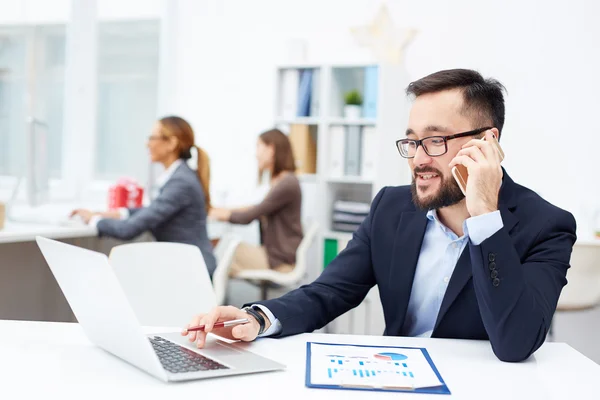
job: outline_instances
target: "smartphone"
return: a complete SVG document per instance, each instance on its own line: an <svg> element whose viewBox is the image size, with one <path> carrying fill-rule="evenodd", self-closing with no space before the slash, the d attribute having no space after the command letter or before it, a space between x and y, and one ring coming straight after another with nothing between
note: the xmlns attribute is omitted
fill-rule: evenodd
<svg viewBox="0 0 600 400"><path fill-rule="evenodd" d="M466 196L466 189L468 178L468 170L465 166L461 165L457 165L452 168L451 172L463 194ZM493 141L494 147L498 153L500 157L501 162L504 158L504 153L502 149L497 141ZM485 140L485 137L481 139L481 140Z"/></svg>

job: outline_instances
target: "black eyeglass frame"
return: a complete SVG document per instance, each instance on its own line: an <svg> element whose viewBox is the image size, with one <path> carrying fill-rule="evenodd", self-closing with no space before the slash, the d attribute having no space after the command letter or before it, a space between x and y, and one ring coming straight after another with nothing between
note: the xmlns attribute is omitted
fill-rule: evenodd
<svg viewBox="0 0 600 400"><path fill-rule="evenodd" d="M411 142L415 143L415 154L419 146L422 146L427 155L431 157L436 157L441 156L447 153L448 149L447 141L458 138L477 135L482 133L488 130L493 128L491 127L485 127L469 131L455 134L447 136L430 136L419 140L413 139L400 139L396 141L396 147L399 153L402 157L407 159L414 158L414 154L413 156L404 155L399 144ZM443 140L445 149L443 153L434 155L430 154L425 146L423 146L423 141L427 140L431 140L433 138L438 138Z"/></svg>

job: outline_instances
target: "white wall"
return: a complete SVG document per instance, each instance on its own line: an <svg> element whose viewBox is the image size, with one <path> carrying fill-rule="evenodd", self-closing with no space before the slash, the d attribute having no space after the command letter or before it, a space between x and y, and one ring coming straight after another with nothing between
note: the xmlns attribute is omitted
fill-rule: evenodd
<svg viewBox="0 0 600 400"><path fill-rule="evenodd" d="M599 203L600 186L595 167L597 128L594 117L599 108L600 70L600 26L596 20L600 12L600 2L592 0L572 0L483 2L475 0L437 0L423 1L389 0L388 4L396 25L416 27L420 33L407 51L406 64L411 78L416 79L439 69L461 67L479 69L484 75L496 77L508 87L506 123L502 143L507 155L505 165L512 177L540 193L550 201L581 216L583 210ZM271 126L274 113L274 73L277 63L285 61L286 43L294 39L305 39L308 44L308 62L369 61L369 51L356 47L348 28L371 22L381 2L369 0L99 0L99 18L155 18L162 14L168 45L162 51L169 56L162 65L160 113L177 113L189 119L196 129L199 144L207 149L212 157L214 193L226 190L243 192L256 183L254 148L257 134ZM67 19L69 0L0 0L0 23L32 22ZM399 137L405 127L398 127Z"/></svg>
<svg viewBox="0 0 600 400"><path fill-rule="evenodd" d="M408 72L413 80L440 69L459 67L478 69L485 75L498 78L508 88L506 124L502 143L507 155L505 166L513 178L539 192L550 201L579 214L583 203L593 202L600 194L595 165L597 128L593 117L600 104L596 91L600 88L600 58L597 50L600 46L600 28L595 19L600 13L600 4L594 0L481 2L475 0L433 1L422 2L391 0L387 2L397 25L417 27L420 33L408 50L406 60ZM366 0L257 0L250 2L243 0L177 0L179 33L177 43L179 55L174 59L176 71L173 81L177 95L170 105L172 111L180 112L193 121L199 134L198 142L213 154L214 188L252 185L255 180L253 147L256 134L270 126L274 112L274 69L277 63L285 60L285 44L289 39L304 38L308 43L308 62L363 61L369 59L369 52L355 46L348 28L371 22L381 2ZM398 127L399 137L406 127Z"/></svg>
<svg viewBox="0 0 600 400"><path fill-rule="evenodd" d="M68 19L71 0L0 0L0 24L47 23L65 23ZM102 20L109 20L133 18L141 19L158 18L161 8L163 0L98 0L98 17Z"/></svg>

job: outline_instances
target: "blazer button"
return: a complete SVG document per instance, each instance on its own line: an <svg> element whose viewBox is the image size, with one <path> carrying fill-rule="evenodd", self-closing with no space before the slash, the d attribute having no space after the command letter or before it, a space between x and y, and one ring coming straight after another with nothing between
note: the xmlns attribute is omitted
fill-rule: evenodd
<svg viewBox="0 0 600 400"><path fill-rule="evenodd" d="M488 257L488 261L491 262L495 261L495 254L493 253L489 253Z"/></svg>
<svg viewBox="0 0 600 400"><path fill-rule="evenodd" d="M496 269L494 269L492 270L490 275L492 279L496 279L498 275L498 273Z"/></svg>
<svg viewBox="0 0 600 400"><path fill-rule="evenodd" d="M489 268L490 270L494 270L496 267L496 263L494 262L490 262L489 264Z"/></svg>
<svg viewBox="0 0 600 400"><path fill-rule="evenodd" d="M492 283L494 287L498 287L500 283L500 280L498 278L494 278Z"/></svg>

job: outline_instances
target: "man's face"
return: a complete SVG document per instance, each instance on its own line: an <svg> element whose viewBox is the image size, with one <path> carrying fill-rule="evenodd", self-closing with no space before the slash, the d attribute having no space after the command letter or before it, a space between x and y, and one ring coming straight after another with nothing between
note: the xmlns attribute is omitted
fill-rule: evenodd
<svg viewBox="0 0 600 400"><path fill-rule="evenodd" d="M447 141L448 150L445 154L435 157L429 156L420 145L417 149L414 158L407 159L412 172L412 182L411 189L415 205L424 210L446 207L460 202L464 197L453 177L448 165L464 144L474 137L465 137ZM456 89L422 95L416 98L411 109L406 138L417 140L432 136L446 136L479 128L472 126L472 121L461 113L463 102L461 90Z"/></svg>

